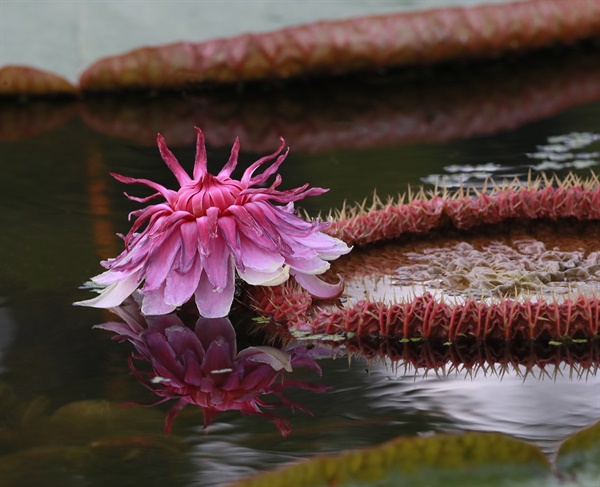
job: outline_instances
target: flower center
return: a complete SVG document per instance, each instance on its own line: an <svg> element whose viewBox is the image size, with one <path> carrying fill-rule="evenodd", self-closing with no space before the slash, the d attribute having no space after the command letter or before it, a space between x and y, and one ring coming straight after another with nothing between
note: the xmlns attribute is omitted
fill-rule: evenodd
<svg viewBox="0 0 600 487"><path fill-rule="evenodd" d="M207 173L202 179L180 189L175 209L188 211L196 217L200 217L204 216L209 208L214 207L218 208L221 213L234 203L237 197L243 188L239 182L228 178L224 180L220 180L213 176Z"/></svg>

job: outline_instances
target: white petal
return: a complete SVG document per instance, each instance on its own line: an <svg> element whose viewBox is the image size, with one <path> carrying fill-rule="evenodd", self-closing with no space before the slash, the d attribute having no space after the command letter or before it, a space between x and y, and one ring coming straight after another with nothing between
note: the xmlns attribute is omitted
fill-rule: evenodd
<svg viewBox="0 0 600 487"><path fill-rule="evenodd" d="M294 273L294 276L297 282L312 295L318 298L325 299L330 299L335 298L341 294L345 285L342 280L337 284L331 284L326 282L315 276L301 273Z"/></svg>
<svg viewBox="0 0 600 487"><path fill-rule="evenodd" d="M255 362L268 364L276 371L283 369L288 372L292 372L291 357L289 353L270 346L252 346L246 348L239 353L237 357L238 359L243 358L246 360Z"/></svg>
<svg viewBox="0 0 600 487"><path fill-rule="evenodd" d="M290 266L285 265L273 272L264 272L246 267L245 271L243 272L238 269L239 276L246 282L252 285L273 286L278 285L286 281L289 277Z"/></svg>
<svg viewBox="0 0 600 487"><path fill-rule="evenodd" d="M87 306L99 308L109 308L118 306L129 296L136 290L140 283L138 279L138 273L135 273L118 282L113 283L104 289L99 296L85 301L79 301L72 304L82 306Z"/></svg>

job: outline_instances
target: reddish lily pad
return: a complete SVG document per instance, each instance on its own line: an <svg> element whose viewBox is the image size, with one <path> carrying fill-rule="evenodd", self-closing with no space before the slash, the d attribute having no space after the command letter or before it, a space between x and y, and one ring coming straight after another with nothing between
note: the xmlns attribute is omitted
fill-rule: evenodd
<svg viewBox="0 0 600 487"><path fill-rule="evenodd" d="M563 180L540 179L526 183L516 181L497 186L494 182L492 191L463 188L453 195L444 188L427 195L422 191L407 201L383 203L376 198L371 208L365 209L366 204L338 214L328 232L357 247L352 254L335 262L333 270L346 280L346 291L339 301L315 302L305 293L291 285L250 290L254 306L260 313L285 323L289 329L314 335L353 333L361 337L409 339L418 338L452 342L462 338L482 340L542 340L561 343L565 340L595 340L600 334L600 257L595 246L600 234L600 182L595 175L585 182L572 175ZM464 242L485 230L487 243L474 246ZM518 234L520 224L530 231L538 229L539 239ZM386 240L395 240L394 244L382 246Z"/></svg>
<svg viewBox="0 0 600 487"><path fill-rule="evenodd" d="M313 75L334 75L361 70L375 70L387 67L430 64L456 59L487 58L513 52L521 52L560 43L568 44L597 34L600 30L600 7L595 0L552 0L532 0L527 2L481 5L471 8L452 7L405 13L390 14L343 20L318 22L261 34L249 34L197 43L181 42L153 48L144 47L119 56L104 58L87 69L79 79L82 90L96 91L144 88L170 88L192 83L214 82L227 83Z"/></svg>
<svg viewBox="0 0 600 487"><path fill-rule="evenodd" d="M195 140L188 127L199 123L203 128L208 145L215 147L229 146L231 134L239 135L246 150L261 153L271 150L270 141L281 135L292 141L294 152L325 153L334 149L379 147L418 142L438 142L499 132L554 115L571 107L600 99L600 67L597 61L600 49L591 47L533 54L510 62L499 60L466 69L444 68L420 73L400 82L398 77L367 77L361 80L326 80L314 85L283 85L265 95L263 89L246 87L241 95L229 90L182 96L176 93L165 93L155 97L140 94L117 98L106 96L86 99L80 106L83 120L99 132L149 145L154 144L158 131L175 145L192 145ZM339 119L351 119L353 124L340 124Z"/></svg>
<svg viewBox="0 0 600 487"><path fill-rule="evenodd" d="M11 65L0 68L0 96L5 95L42 95L50 93L53 94L72 95L77 92L77 88L64 78L55 74L45 71L25 66L19 66Z"/></svg>

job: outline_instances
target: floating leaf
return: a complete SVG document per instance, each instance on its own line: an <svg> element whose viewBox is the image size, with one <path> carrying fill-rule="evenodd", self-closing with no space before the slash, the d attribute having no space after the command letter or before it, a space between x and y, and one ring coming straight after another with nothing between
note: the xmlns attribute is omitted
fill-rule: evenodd
<svg viewBox="0 0 600 487"><path fill-rule="evenodd" d="M335 455L322 455L273 471L268 472L234 483L231 487L257 487L261 486L278 487L328 487L333 486L340 487L379 486L410 487L440 485L449 486L504 486L536 481L537 485L544 484L550 473L549 461L537 447L504 435L492 433L468 433L461 435L440 435L424 438L399 438L375 447L345 452Z"/></svg>
<svg viewBox="0 0 600 487"><path fill-rule="evenodd" d="M595 479L595 483L591 484L596 486L600 475L600 421L593 425L577 433L564 441L559 449L555 462L557 470L568 477L575 477L579 484L586 484L585 479Z"/></svg>
<svg viewBox="0 0 600 487"><path fill-rule="evenodd" d="M56 486L64 487L81 485L81 480L76 472L88 462L90 453L88 448L80 447L53 446L49 447L36 447L0 457L1 487L32 486L43 486L47 487Z"/></svg>
<svg viewBox="0 0 600 487"><path fill-rule="evenodd" d="M84 400L67 404L56 410L49 420L48 428L51 441L55 442L61 439L71 442L75 441L88 442L127 434L138 435L154 431L162 426L163 419L157 411L139 408L121 408L117 405L104 400Z"/></svg>

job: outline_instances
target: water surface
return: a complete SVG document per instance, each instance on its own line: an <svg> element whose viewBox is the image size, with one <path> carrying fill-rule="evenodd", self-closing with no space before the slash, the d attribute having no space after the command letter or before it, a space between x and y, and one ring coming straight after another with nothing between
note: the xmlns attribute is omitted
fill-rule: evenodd
<svg viewBox="0 0 600 487"><path fill-rule="evenodd" d="M80 117L72 116L54 127L27 137L22 134L0 142L2 218L0 276L0 452L14 469L20 458L36 458L50 485L184 485L211 486L286 462L320 453L376 444L399 435L426 435L438 432L498 431L535 443L551 455L566 436L600 418L600 385L596 355L591 369L566 363L533 368L525 378L523 369L478 367L478 371L447 365L431 372L383 357L369 360L355 355L349 363L343 350L319 361L323 377L303 368L293 372L291 378L330 386L326 393L291 389L287 396L315 414L282 412L291 421L292 433L285 439L269 419L224 412L203 432L201 411L188 407L176 421L172 437L165 441L161 428L168 405L130 409L117 425L124 437L153 437L137 446L142 454L132 468L108 468L111 453L119 457L124 446L107 447L106 463L83 472L64 449L103 439L104 432L82 424L80 433L58 434L48 425L62 408L87 401L146 402L153 398L128 372L129 346L110 341L107 334L90 326L115 318L101 310L71 307L71 302L87 297L77 286L100 270L98 261L121 252L121 242L114 235L128 230L127 214L138 206L121 195L124 190L140 195L110 178L108 171L155 180L169 186L176 184L154 146L112 133L97 131ZM592 171L600 175L600 102L593 102L515 127L489 134L443 140L400 141L367 146L341 144L313 152L294 135L283 134L292 150L281 171L286 189L306 183L331 188L330 193L301 203L313 216L369 196L375 188L381 197L405 191L408 185L431 185L444 179L449 186L465 183L479 184L488 176L527 178L545 169L564 177L568 170L585 177ZM209 169L216 172L227 159L237 130L225 123L206 130L222 129L224 142L208 147ZM247 316L234 320L241 347L266 341L264 332L249 333L257 325ZM242 137L239 171L264 154ZM193 143L175 143L173 151L187 169L193 165ZM338 122L374 134L379 129L351 115ZM65 105L53 105L41 111L44 117L65 109ZM275 136L261 142L273 150L279 145ZM23 486L32 473L22 467ZM31 112L27 103L13 113ZM160 452L163 462L152 461L153 453ZM60 472L45 464L66 466ZM444 108L432 107L432 117ZM161 117L151 123L160 126Z"/></svg>

